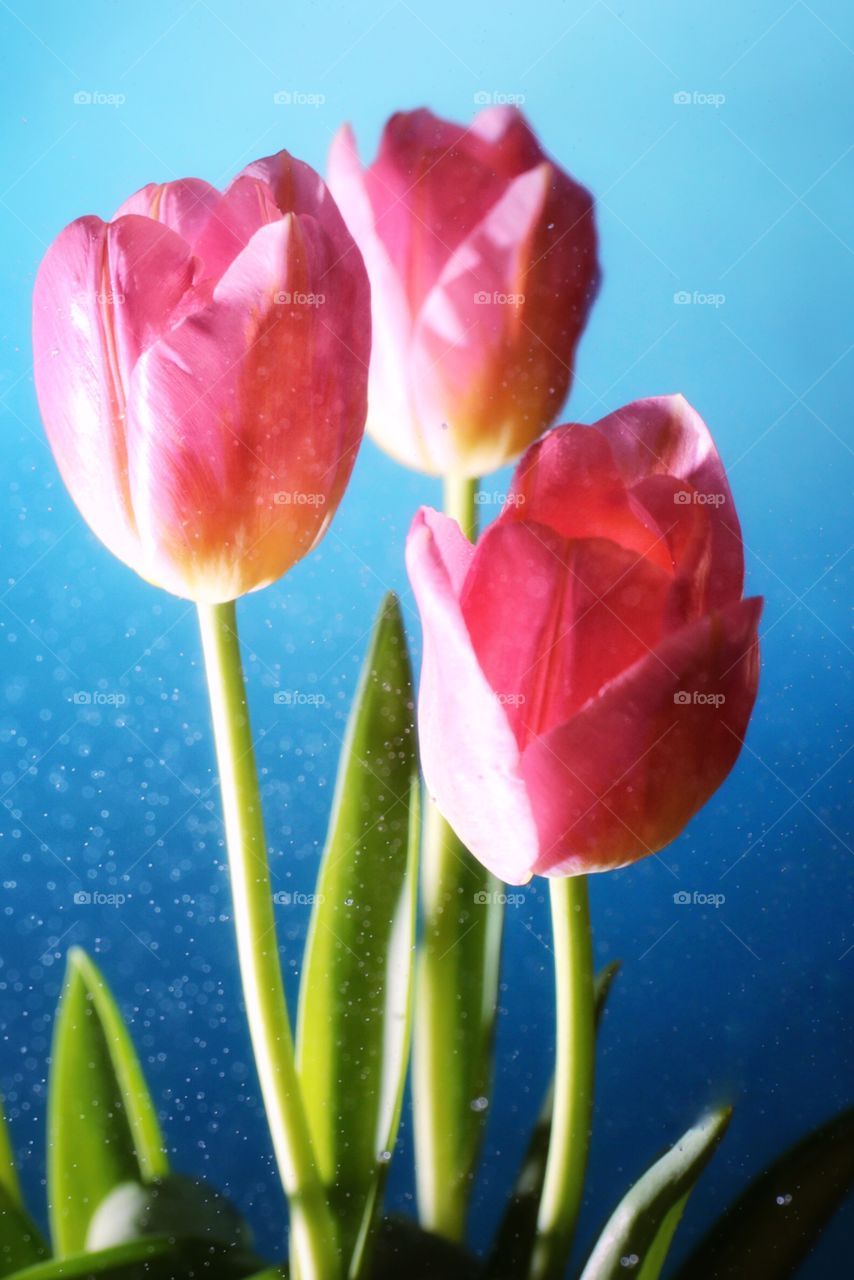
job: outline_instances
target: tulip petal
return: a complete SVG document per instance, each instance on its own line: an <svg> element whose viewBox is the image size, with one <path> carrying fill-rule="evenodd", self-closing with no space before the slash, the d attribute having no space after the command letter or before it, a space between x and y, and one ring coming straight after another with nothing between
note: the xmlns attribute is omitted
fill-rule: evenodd
<svg viewBox="0 0 854 1280"><path fill-rule="evenodd" d="M522 757L522 771L538 823L541 849L534 870L541 874L562 875L614 869L656 851L674 839L727 776L739 753L757 691L759 664L757 629L762 601L756 598L731 604L664 639L655 651L626 671L564 725L532 743Z"/></svg>
<svg viewBox="0 0 854 1280"><path fill-rule="evenodd" d="M470 474L485 474L518 454L556 417L569 387L574 348L587 317L598 279L591 199L586 191L546 162L513 179L500 198L450 258L420 312L413 342L412 361L417 413L438 437L438 425L447 422L445 454L466 456Z"/></svg>
<svg viewBox="0 0 854 1280"><path fill-rule="evenodd" d="M506 153L488 141L489 121L482 121L480 128L457 125L424 109L392 115L384 130L377 158L364 177L374 214L376 229L406 290L410 308L415 314L438 278L447 261L503 194L508 180L536 162L529 151L525 156L517 135L505 130L507 141Z"/></svg>
<svg viewBox="0 0 854 1280"><path fill-rule="evenodd" d="M161 222L173 230L192 247L198 235L212 211L221 199L221 193L212 185L200 179L188 178L162 184L150 183L123 202L114 215L112 221L127 215L139 215Z"/></svg>
<svg viewBox="0 0 854 1280"><path fill-rule="evenodd" d="M667 474L685 481L699 498L691 500L706 507L711 527L711 559L708 590L712 607L718 607L739 597L743 588L744 567L741 531L725 470L710 432L701 417L680 394L638 400L603 418L596 425L608 438L615 460L627 483L633 486L646 476Z"/></svg>
<svg viewBox="0 0 854 1280"><path fill-rule="evenodd" d="M606 436L595 427L567 423L549 432L528 450L514 473L507 502L501 516L502 521L534 519L548 525L565 538L607 538L640 555L664 570L672 570L673 560L668 543L668 526L659 524L643 502L633 499L616 465Z"/></svg>
<svg viewBox="0 0 854 1280"><path fill-rule="evenodd" d="M81 218L63 230L48 250L36 279L33 319L34 372L40 408L60 472L79 509L97 536L123 561L137 568L136 525L128 482L126 435L126 394L131 372L140 354L156 340L192 280L193 261L186 243L165 225L134 214L107 225L94 217Z"/></svg>
<svg viewBox="0 0 854 1280"><path fill-rule="evenodd" d="M275 580L321 537L349 478L362 432L370 327L367 277L337 259L334 245L313 217L290 215L259 230L217 283L211 304L186 318L147 352L135 369L129 404L129 446L134 505L153 580L182 595L212 602L227 600Z"/></svg>
<svg viewBox="0 0 854 1280"><path fill-rule="evenodd" d="M340 128L331 145L328 169L329 187L342 212L362 254L372 286L372 345L369 385L367 430L390 455L405 464L411 465L418 458L425 469L432 469L432 461L411 408L406 363L401 357L401 347L408 344L412 321L404 290L380 236L375 229L373 209L368 195L352 129L347 125Z"/></svg>
<svg viewBox="0 0 854 1280"><path fill-rule="evenodd" d="M206 279L218 280L261 227L278 220L281 214L266 185L250 178L240 176L233 181L211 209L195 240L194 251L203 263L203 274Z"/></svg>
<svg viewBox="0 0 854 1280"><path fill-rule="evenodd" d="M341 213L327 185L315 170L283 149L274 155L254 161L246 167L235 181L245 177L264 183L282 215L290 213L309 214L320 221L336 252L330 265L337 265L337 258L344 258L351 267L358 253Z"/></svg>
<svg viewBox="0 0 854 1280"><path fill-rule="evenodd" d="M407 567L420 610L425 637L419 699L420 752L427 787L460 839L483 864L509 883L525 883L536 857L537 835L525 788L519 774L519 750L505 710L489 685L477 661L457 597L475 552L454 521L426 508L416 514L407 542Z"/></svg>
<svg viewBox="0 0 854 1280"><path fill-rule="evenodd" d="M670 575L637 554L603 538L568 540L542 524L498 521L482 535L462 593L461 608L478 661L489 684L503 702L521 750L533 739L562 724L621 672L647 654L658 644L671 584Z"/></svg>

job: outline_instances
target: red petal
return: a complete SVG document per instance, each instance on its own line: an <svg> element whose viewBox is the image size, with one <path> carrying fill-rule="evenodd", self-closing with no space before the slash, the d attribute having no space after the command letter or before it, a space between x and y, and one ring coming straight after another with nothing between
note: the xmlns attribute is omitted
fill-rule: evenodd
<svg viewBox="0 0 854 1280"><path fill-rule="evenodd" d="M539 828L540 852L535 870L546 875L573 874L612 869L634 861L672 841L726 778L739 753L756 694L759 670L757 630L762 601L753 598L733 604L664 639L654 655L645 657L564 725L532 743L523 756L522 768Z"/></svg>

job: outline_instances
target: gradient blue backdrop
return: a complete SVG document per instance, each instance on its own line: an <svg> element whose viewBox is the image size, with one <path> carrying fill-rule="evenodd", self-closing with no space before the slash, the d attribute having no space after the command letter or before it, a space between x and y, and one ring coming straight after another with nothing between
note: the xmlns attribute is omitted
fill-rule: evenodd
<svg viewBox="0 0 854 1280"><path fill-rule="evenodd" d="M321 169L337 123L350 118L368 157L390 112L422 104L465 121L485 95L520 95L546 146L598 195L605 282L581 351L568 413L588 421L640 395L683 390L716 432L743 519L751 590L766 595L764 673L757 713L735 774L665 857L595 881L592 891L597 958L625 960L602 1035L598 1108L582 1247L625 1186L709 1099L733 1096L737 1115L677 1238L680 1252L764 1160L847 1101L854 1060L850 995L854 965L846 795L851 642L845 600L850 528L852 291L850 132L854 14L843 0L621 4L374 1L303 5L231 0L151 0L141 5L2 2L0 34L7 57L2 178L2 585L2 925L0 1078L30 1194L42 1196L46 1057L65 950L76 942L96 952L130 1017L180 1168L213 1177L248 1210L265 1249L280 1241L281 1209L241 1015L205 698L192 609L138 581L97 543L74 512L43 438L32 387L28 308L35 269L48 243L66 222L87 211L106 215L143 182L196 174L223 185L247 160L285 146ZM414 642L418 628L402 566L403 538L416 505L439 500L435 483L397 467L366 442L340 515L320 550L283 582L240 605L278 887L311 890L346 712L374 610L386 586L402 591ZM534 888L510 914L498 1085L475 1218L479 1242L494 1222L552 1059L550 968L542 895ZM842 1214L803 1275L840 1274L846 1251ZM295 980L306 923L305 907L281 910L284 965ZM408 1125L391 1181L398 1206L412 1200ZM94 709L72 701L80 691L124 694L126 706ZM80 889L126 894L121 909L74 903ZM273 703L275 687L323 693L323 705ZM676 891L726 894L718 909L674 904ZM118 105L74 101L79 94L120 96Z"/></svg>

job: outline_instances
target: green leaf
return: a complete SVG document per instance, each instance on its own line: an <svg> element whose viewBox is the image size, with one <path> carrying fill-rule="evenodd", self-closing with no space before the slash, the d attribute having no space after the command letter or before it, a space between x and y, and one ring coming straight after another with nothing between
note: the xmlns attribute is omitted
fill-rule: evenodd
<svg viewBox="0 0 854 1280"><path fill-rule="evenodd" d="M535 1239L539 1205L544 1181L550 1141L554 1086L553 1080L549 1085L512 1192L495 1236L491 1252L485 1266L484 1280L498 1280L502 1277L522 1276L526 1274ZM612 985L621 965L621 961L612 961L596 975L594 987L595 1022L598 1030Z"/></svg>
<svg viewBox="0 0 854 1280"><path fill-rule="evenodd" d="M13 1149L11 1143L4 1107L0 1103L0 1186L5 1192L11 1203L19 1208L23 1207L23 1203L17 1173Z"/></svg>
<svg viewBox="0 0 854 1280"><path fill-rule="evenodd" d="M167 1238L151 1238L121 1245L94 1253L82 1253L38 1264L15 1273L14 1280L238 1280L252 1276L257 1280L281 1280L280 1273L273 1269L257 1274L258 1260L210 1246L209 1242L188 1240L177 1243Z"/></svg>
<svg viewBox="0 0 854 1280"><path fill-rule="evenodd" d="M678 1280L729 1280L748 1275L754 1280L787 1280L794 1275L828 1221L854 1185L854 1108L844 1111L788 1149L749 1185L712 1227L678 1273Z"/></svg>
<svg viewBox="0 0 854 1280"><path fill-rule="evenodd" d="M31 1221L20 1203L12 1199L5 1187L0 1186L0 1276L6 1277L47 1257L49 1252L37 1229Z"/></svg>
<svg viewBox="0 0 854 1280"><path fill-rule="evenodd" d="M363 668L343 747L329 832L317 886L300 989L297 1060L317 1160L340 1231L341 1246L353 1277L361 1273L366 1242L397 1133L409 1048L416 897L419 795L410 665L398 602L389 594L382 604Z"/></svg>
<svg viewBox="0 0 854 1280"><path fill-rule="evenodd" d="M168 1163L157 1118L134 1048L117 1006L96 965L80 948L69 951L66 979L55 1023L49 1094L48 1194L53 1245L58 1257L83 1249L89 1220L106 1194L120 1182L141 1181L168 1174Z"/></svg>
<svg viewBox="0 0 854 1280"><path fill-rule="evenodd" d="M622 1280L629 1270L647 1280L656 1280L683 1208L692 1189L725 1133L731 1114L731 1108L723 1107L709 1113L683 1135L677 1144L652 1166L626 1194L607 1223L583 1271L581 1280Z"/></svg>

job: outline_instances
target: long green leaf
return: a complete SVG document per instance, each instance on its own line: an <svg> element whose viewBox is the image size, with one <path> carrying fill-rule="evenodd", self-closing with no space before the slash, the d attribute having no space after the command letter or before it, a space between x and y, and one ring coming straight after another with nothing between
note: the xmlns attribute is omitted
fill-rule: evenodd
<svg viewBox="0 0 854 1280"><path fill-rule="evenodd" d="M539 1206L546 1169L551 1131L554 1085L552 1080L547 1091L509 1200L495 1236L489 1257L485 1265L484 1280L498 1280L527 1274L528 1264L534 1244ZM613 982L620 968L621 961L612 961L595 976L594 1003L596 1025L598 1029Z"/></svg>
<svg viewBox="0 0 854 1280"><path fill-rule="evenodd" d="M340 1230L344 1258L351 1259L349 1275L359 1275L399 1121L409 1044L417 876L418 782L412 699L412 677L398 601L390 594L382 604L362 672L343 747L329 833L317 885L300 991L297 1060L316 1156Z"/></svg>
<svg viewBox="0 0 854 1280"><path fill-rule="evenodd" d="M723 1136L729 1122L732 1109L723 1107L709 1113L683 1135L677 1144L652 1166L628 1192L610 1218L583 1271L581 1280L621 1280L629 1269L646 1280L655 1280L685 1201Z"/></svg>
<svg viewBox="0 0 854 1280"><path fill-rule="evenodd" d="M854 1107L839 1114L791 1147L758 1176L713 1226L678 1272L678 1280L730 1280L748 1275L753 1280L787 1280L795 1274L828 1221L854 1186Z"/></svg>
<svg viewBox="0 0 854 1280"><path fill-rule="evenodd" d="M0 1185L0 1277L6 1277L47 1257L49 1252L37 1229L30 1220L21 1204L13 1200L5 1188Z"/></svg>
<svg viewBox="0 0 854 1280"><path fill-rule="evenodd" d="M255 1280L281 1280L281 1274L272 1268L257 1274L257 1261L228 1251L212 1249L208 1242L187 1240L176 1243L173 1239L152 1237L92 1253L80 1253L38 1264L15 1273L14 1280L194 1280L240 1280L245 1277Z"/></svg>
<svg viewBox="0 0 854 1280"><path fill-rule="evenodd" d="M15 1160L4 1109L0 1102L0 1186L6 1193L10 1201L19 1208L23 1205Z"/></svg>
<svg viewBox="0 0 854 1280"><path fill-rule="evenodd" d="M55 1024L49 1094L48 1196L54 1250L59 1257L83 1249L89 1220L105 1195L119 1183L167 1175L168 1163L158 1121L133 1045L116 1004L97 967L81 949L70 950L65 984Z"/></svg>

